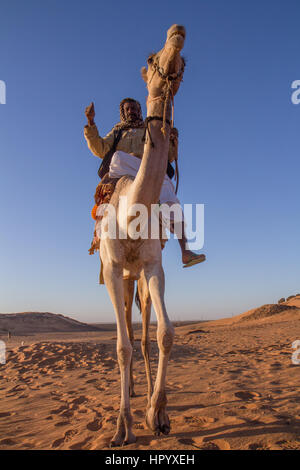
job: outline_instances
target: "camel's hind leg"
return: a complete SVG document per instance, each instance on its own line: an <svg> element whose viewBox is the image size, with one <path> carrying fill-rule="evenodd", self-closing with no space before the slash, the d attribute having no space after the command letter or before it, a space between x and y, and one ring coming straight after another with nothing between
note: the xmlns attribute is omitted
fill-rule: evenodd
<svg viewBox="0 0 300 470"><path fill-rule="evenodd" d="M157 340L159 348L159 358L157 374L153 392L149 406L146 413L146 422L148 427L158 436L161 432L167 435L170 431L170 424L168 416L166 412L166 405L167 401L165 389L167 366L172 347L174 335L174 329L168 317L164 302L164 273L161 264L153 264L145 266L145 275L150 293L151 298L157 317Z"/></svg>
<svg viewBox="0 0 300 470"><path fill-rule="evenodd" d="M147 281L142 274L137 285L142 317L142 336L141 347L144 358L148 388L148 407L150 407L150 403L153 390L153 384L151 372L150 361L150 350L149 329L151 313L151 300L150 293L148 288Z"/></svg>
<svg viewBox="0 0 300 470"><path fill-rule="evenodd" d="M132 324L132 306L134 294L134 280L129 279L124 281L124 288L125 310L125 315L127 331L129 339L133 349L134 347L134 336ZM136 396L134 391L133 368L133 354L131 358L130 369L130 397Z"/></svg>
<svg viewBox="0 0 300 470"><path fill-rule="evenodd" d="M109 260L109 262L103 263L103 270L104 280L107 288L116 314L117 324L117 350L121 379L121 395L120 410L117 425L117 430L111 442L111 446L118 446L135 442L136 438L132 431L132 417L130 409L129 384L130 382L130 365L132 354L132 347L127 333L125 317L123 275L123 267Z"/></svg>

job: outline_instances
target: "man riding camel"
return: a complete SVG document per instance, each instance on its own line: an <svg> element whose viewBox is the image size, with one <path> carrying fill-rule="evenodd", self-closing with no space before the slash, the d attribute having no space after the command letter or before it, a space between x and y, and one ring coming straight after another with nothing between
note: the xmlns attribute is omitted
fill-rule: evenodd
<svg viewBox="0 0 300 470"><path fill-rule="evenodd" d="M84 135L89 148L94 155L104 160L97 174L102 178L107 175L111 178L119 178L125 175L136 176L143 155L144 147L145 124L142 115L141 107L139 102L131 98L126 98L120 102L120 121L104 138L100 137L98 130L94 121L95 115L94 103L92 103L86 108L85 112L88 122L84 129ZM162 188L160 196L160 203L171 205L180 203L175 193L175 189L171 179L174 175L174 171L171 162L177 159L178 137L178 132L176 128L171 129L167 171ZM184 229L184 221L182 218L178 240L181 250L184 267L188 267L202 262L206 259L204 254L198 255L187 248L188 245ZM176 233L175 224L171 225L171 231ZM92 254L94 250L92 248L89 253Z"/></svg>

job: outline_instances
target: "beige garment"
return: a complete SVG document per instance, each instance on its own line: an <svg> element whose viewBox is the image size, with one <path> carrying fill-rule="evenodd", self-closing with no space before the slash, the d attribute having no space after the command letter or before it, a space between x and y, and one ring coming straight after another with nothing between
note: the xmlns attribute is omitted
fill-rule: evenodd
<svg viewBox="0 0 300 470"><path fill-rule="evenodd" d="M90 126L86 125L84 129L84 135L89 148L94 155L102 159L112 146L114 139L114 133L112 129L104 138L100 137L98 130L96 125ZM135 128L122 131L122 136L117 146L116 150L120 150L126 153L131 154L141 159L143 155L144 146L143 137L145 132L145 128ZM172 162L177 156L177 147L170 141L169 156L169 161Z"/></svg>

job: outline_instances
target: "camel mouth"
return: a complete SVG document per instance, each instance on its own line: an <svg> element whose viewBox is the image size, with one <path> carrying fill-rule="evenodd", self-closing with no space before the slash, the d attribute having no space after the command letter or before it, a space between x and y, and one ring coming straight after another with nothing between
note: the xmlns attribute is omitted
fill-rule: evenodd
<svg viewBox="0 0 300 470"><path fill-rule="evenodd" d="M181 30L177 30L175 31L170 35L168 39L172 39L170 38L181 36L185 41L185 32Z"/></svg>

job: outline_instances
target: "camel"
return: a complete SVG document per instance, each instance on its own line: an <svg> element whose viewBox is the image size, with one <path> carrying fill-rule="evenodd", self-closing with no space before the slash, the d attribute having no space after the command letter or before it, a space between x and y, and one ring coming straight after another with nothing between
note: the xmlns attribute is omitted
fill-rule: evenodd
<svg viewBox="0 0 300 470"><path fill-rule="evenodd" d="M170 433L170 423L166 410L167 401L165 388L167 367L174 336L174 329L167 313L164 301L164 273L162 265L161 243L159 239L134 239L129 236L125 238L117 234L116 238L106 237L100 242L100 256L102 263L104 281L115 311L117 326L117 352L121 382L121 400L116 432L111 441L111 447L134 443L137 439L132 430L132 417L130 409L130 390L133 395L132 368L132 348L133 339L131 321L131 310L134 286L134 281L138 279L138 290L140 299L143 324L142 349L145 359L148 388L148 400L146 412L146 425L156 435ZM150 215L152 204L157 204L167 167L171 111L171 103L180 86L184 69L184 61L180 54L185 42L185 28L180 25L173 25L167 32L167 37L164 47L157 53L150 56L147 62L148 68L143 67L141 72L148 88L147 109L147 131L143 157L136 177L123 176L118 182L110 202L116 211L118 228L122 231L127 230L127 225L124 229L124 214L120 214L120 196L127 196L128 208L135 204L143 204ZM150 320L151 304L153 304L157 319L157 339L159 350L159 356L157 376L153 387L149 361L149 348L148 331ZM109 223L110 211L106 211L102 224ZM133 217L127 213L125 218L129 224Z"/></svg>

